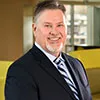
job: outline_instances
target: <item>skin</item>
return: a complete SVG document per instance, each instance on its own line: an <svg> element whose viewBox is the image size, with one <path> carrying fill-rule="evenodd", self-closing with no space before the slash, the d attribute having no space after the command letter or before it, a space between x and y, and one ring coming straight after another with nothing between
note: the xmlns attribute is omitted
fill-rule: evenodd
<svg viewBox="0 0 100 100"><path fill-rule="evenodd" d="M65 43L66 39L67 29L65 20L65 16L62 11L58 9L54 10L48 9L49 10L45 10L41 12L40 17L39 15L37 22L32 25L34 33L35 39L36 42L47 52L57 57L58 57Z"/></svg>

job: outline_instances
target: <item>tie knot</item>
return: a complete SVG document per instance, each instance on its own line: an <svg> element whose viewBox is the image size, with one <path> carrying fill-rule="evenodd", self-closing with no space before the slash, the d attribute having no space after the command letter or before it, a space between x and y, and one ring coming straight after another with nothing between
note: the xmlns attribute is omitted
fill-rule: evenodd
<svg viewBox="0 0 100 100"><path fill-rule="evenodd" d="M65 62L64 61L64 60L60 58L56 59L53 61L58 65Z"/></svg>

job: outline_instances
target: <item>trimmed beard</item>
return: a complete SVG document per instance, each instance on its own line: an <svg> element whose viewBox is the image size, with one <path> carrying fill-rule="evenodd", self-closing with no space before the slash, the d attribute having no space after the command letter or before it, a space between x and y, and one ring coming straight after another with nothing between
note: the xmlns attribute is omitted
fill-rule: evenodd
<svg viewBox="0 0 100 100"><path fill-rule="evenodd" d="M63 47L63 43L62 42L59 48L58 47L54 47L50 45L47 43L46 42L46 47L48 50L49 51L53 53L56 53L61 51Z"/></svg>

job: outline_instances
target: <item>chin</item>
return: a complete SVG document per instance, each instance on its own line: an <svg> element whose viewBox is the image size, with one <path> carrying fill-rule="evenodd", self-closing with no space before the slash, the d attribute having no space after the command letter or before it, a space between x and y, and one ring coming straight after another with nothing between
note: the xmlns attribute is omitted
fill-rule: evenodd
<svg viewBox="0 0 100 100"><path fill-rule="evenodd" d="M47 43L46 47L50 53L51 52L54 53L61 52L62 48L63 48L63 44L62 43L59 47L57 46L52 46L48 44Z"/></svg>

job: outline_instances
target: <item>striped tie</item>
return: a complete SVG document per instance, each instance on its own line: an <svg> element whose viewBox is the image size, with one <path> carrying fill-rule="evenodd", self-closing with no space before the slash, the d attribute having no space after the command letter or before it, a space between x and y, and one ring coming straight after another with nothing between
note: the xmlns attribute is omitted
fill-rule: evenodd
<svg viewBox="0 0 100 100"><path fill-rule="evenodd" d="M78 91L74 83L73 84L73 80L70 78L69 77L66 70L64 68L64 64L65 66L63 59L60 58L58 61L58 59L53 61L56 63L58 70L61 74L65 80L68 84L72 91L76 99L76 100L80 100L79 97Z"/></svg>

